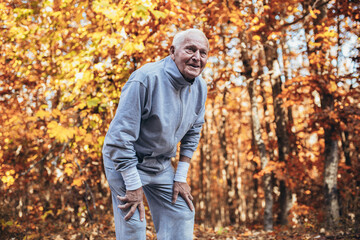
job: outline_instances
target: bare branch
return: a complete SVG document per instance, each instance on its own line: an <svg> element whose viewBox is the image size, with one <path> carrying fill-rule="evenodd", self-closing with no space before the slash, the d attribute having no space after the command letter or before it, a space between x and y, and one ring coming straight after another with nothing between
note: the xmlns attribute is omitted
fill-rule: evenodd
<svg viewBox="0 0 360 240"><path fill-rule="evenodd" d="M296 19L292 22L288 23L286 23L280 26L277 30L281 29L282 28L290 26L297 23L302 20L306 18L310 13L310 10L307 9L305 12L305 14L303 16ZM316 9L321 7L329 3L331 1L329 0L327 1L317 6L316 6L319 1L320 0L316 0L318 1L315 1L311 8L312 9Z"/></svg>
<svg viewBox="0 0 360 240"><path fill-rule="evenodd" d="M35 167L40 163L46 160L49 155L53 152L54 152L56 145L56 139L53 144L54 147L49 150L40 160L35 163L32 164L29 169L28 169L24 172L23 172L18 176L20 177L26 175ZM66 143L64 143L62 148L60 152L61 153L63 153L64 152L66 148L69 144L67 141ZM57 156L53 162L56 161L59 157Z"/></svg>

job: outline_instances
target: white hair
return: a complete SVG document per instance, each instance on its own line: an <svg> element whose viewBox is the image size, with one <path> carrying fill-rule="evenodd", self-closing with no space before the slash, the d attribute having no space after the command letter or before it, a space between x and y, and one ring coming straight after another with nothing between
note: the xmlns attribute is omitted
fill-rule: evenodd
<svg viewBox="0 0 360 240"><path fill-rule="evenodd" d="M192 28L193 29L188 29L184 31L181 31L176 34L173 39L172 46L177 47L184 41L188 34L192 34L191 33L200 35L201 36L206 40L208 48L209 50L209 42L205 34L200 30Z"/></svg>

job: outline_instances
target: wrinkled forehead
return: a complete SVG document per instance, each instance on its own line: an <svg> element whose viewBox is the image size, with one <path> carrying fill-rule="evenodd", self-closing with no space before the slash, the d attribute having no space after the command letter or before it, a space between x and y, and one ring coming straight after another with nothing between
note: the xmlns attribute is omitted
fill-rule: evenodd
<svg viewBox="0 0 360 240"><path fill-rule="evenodd" d="M181 45L195 45L199 47L199 48L203 48L207 50L209 50L209 44L207 38L201 34L195 32L191 32L187 34L186 34L182 42L181 41Z"/></svg>

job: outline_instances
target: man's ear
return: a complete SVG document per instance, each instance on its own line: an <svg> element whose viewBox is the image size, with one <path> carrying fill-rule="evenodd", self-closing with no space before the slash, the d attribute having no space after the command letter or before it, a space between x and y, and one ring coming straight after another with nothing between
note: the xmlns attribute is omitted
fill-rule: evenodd
<svg viewBox="0 0 360 240"><path fill-rule="evenodd" d="M170 55L173 60L175 59L175 47L172 45L170 48Z"/></svg>

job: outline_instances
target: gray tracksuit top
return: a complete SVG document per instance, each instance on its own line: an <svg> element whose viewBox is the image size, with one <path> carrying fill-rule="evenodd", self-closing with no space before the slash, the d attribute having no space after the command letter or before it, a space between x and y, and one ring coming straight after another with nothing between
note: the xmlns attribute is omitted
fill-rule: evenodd
<svg viewBox="0 0 360 240"><path fill-rule="evenodd" d="M191 158L198 145L201 129L204 122L205 104L207 93L206 82L199 76L191 83L184 79L173 60L169 56L159 61L147 64L132 73L129 79L122 89L120 100L115 116L111 123L107 132L102 150L104 161L111 161L115 169L121 172L136 167L144 171L156 173L164 169L165 165L170 164L170 157L176 157L177 145L180 141L180 154Z"/></svg>

